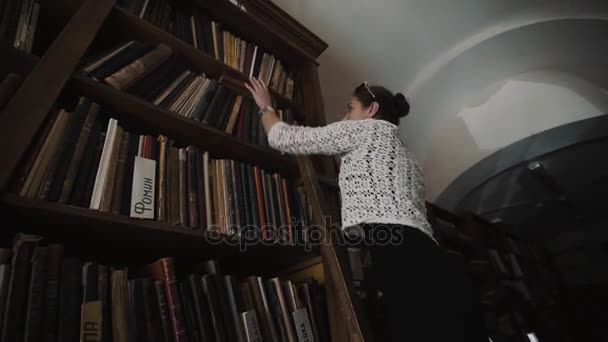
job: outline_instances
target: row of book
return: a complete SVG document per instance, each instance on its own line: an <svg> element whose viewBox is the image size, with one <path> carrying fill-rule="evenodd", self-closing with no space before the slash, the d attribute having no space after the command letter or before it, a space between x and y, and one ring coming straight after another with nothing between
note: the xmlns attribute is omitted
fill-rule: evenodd
<svg viewBox="0 0 608 342"><path fill-rule="evenodd" d="M5 0L0 3L0 39L9 43L15 48L24 52L31 53L39 15L40 3L34 0Z"/></svg>
<svg viewBox="0 0 608 342"><path fill-rule="evenodd" d="M270 52L257 45L239 37L228 29L224 25L200 10L174 8L165 0L126 0L120 5L129 11L161 28L219 61L233 68L250 77L255 77L264 81L270 89L290 99L294 98L294 85L295 79L293 74L287 71L283 63Z"/></svg>
<svg viewBox="0 0 608 342"><path fill-rule="evenodd" d="M267 141L258 117L255 113L259 110L252 97L241 93L216 80L190 70L182 61L173 57L171 49L163 44L157 45L133 41L129 41L121 44L85 62L82 68L83 73L94 79L143 99L155 105L216 128L243 140L268 148ZM279 111L280 118L289 123L295 123L292 110Z"/></svg>
<svg viewBox="0 0 608 342"><path fill-rule="evenodd" d="M260 238L268 239L270 232L266 229L283 229L282 234L290 239L309 223L310 207L302 187L278 174L234 160L212 158L209 153L193 146L179 147L165 136L154 136L129 132L110 116L113 112L82 96L72 111L56 110L50 115L22 166L15 188L23 197L45 199L143 219L154 219L161 222L193 228L214 229L227 235L238 234L245 227L254 227Z"/></svg>
<svg viewBox="0 0 608 342"><path fill-rule="evenodd" d="M14 239L12 249L0 249L0 324L2 342L25 341L85 341L210 342L252 342L256 341L287 342L322 341L329 341L324 290L316 280L312 279L296 283L277 277L269 279L254 275L243 277L223 274L216 260L205 261L180 275L176 270L175 260L171 257L165 257L142 267L109 266L92 261L83 261L67 256L63 245L45 243L40 237L20 233Z"/></svg>

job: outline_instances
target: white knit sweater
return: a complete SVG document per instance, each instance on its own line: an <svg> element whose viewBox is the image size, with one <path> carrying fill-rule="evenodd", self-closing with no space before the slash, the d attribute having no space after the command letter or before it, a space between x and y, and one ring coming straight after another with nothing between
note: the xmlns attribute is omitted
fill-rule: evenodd
<svg viewBox="0 0 608 342"><path fill-rule="evenodd" d="M384 120L365 119L340 121L319 127L307 127L279 122L273 125L268 133L268 141L270 146L280 151L293 154L310 154L339 155L341 159L339 178L339 185L342 199L342 229L365 223L386 223L401 224L421 229L432 237L432 229L426 218L425 191L422 172L415 158L407 149L405 144L398 135L398 126Z"/></svg>

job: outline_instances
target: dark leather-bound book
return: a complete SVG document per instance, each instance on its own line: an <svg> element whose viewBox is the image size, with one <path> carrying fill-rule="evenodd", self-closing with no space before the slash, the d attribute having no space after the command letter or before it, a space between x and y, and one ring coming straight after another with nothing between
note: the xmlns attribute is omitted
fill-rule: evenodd
<svg viewBox="0 0 608 342"><path fill-rule="evenodd" d="M47 247L37 246L32 259L32 266L31 277L29 285L29 290L27 307L25 333L25 342L31 342L40 341L41 337L42 321L42 313L45 296L44 286L46 285L46 279L47 267L46 269L48 251Z"/></svg>
<svg viewBox="0 0 608 342"><path fill-rule="evenodd" d="M167 202L167 222L172 225L178 225L180 221L179 188L179 149L169 144L166 170L167 172L167 193L168 197Z"/></svg>
<svg viewBox="0 0 608 342"><path fill-rule="evenodd" d="M5 318L2 330L2 342L17 341L22 341L24 337L28 290L30 281L31 265L32 257L41 238L32 235L18 234L15 238L13 244L13 256L11 264L11 276L9 284L6 302Z"/></svg>
<svg viewBox="0 0 608 342"><path fill-rule="evenodd" d="M202 35L204 42L203 47L204 45L204 50L209 56L214 57L213 33L211 25L211 20L209 16L205 13L200 11L196 11L195 14L196 18L201 22L202 30Z"/></svg>
<svg viewBox="0 0 608 342"><path fill-rule="evenodd" d="M283 317L283 313L280 304L278 294L272 282L269 280L264 283L265 290L267 294L271 313L271 317L275 325L277 332L280 336L280 341L288 341L288 337L286 328L284 324Z"/></svg>
<svg viewBox="0 0 608 342"><path fill-rule="evenodd" d="M212 276L216 285L217 292L220 311L222 318L223 325L225 333L226 341L235 342L237 341L236 331L232 322L232 317L230 309L228 294L228 290L225 283L223 276L218 274L213 274Z"/></svg>
<svg viewBox="0 0 608 342"><path fill-rule="evenodd" d="M184 315L185 329L189 341L194 342L200 342L200 331L196 327L196 317L193 306L193 299L191 296L191 292L188 288L187 282L179 282L179 288L180 296L183 300L182 301Z"/></svg>
<svg viewBox="0 0 608 342"><path fill-rule="evenodd" d="M46 270L46 283L44 286L45 296L42 317L42 336L41 341L52 342L57 341L58 316L59 304L59 290L61 267L64 249L62 245L54 244L48 246Z"/></svg>
<svg viewBox="0 0 608 342"><path fill-rule="evenodd" d="M272 201L270 197L271 195L266 172L262 169L258 169L260 170L260 180L264 205L265 213L264 211L267 226L265 227L266 235L265 239L268 238L276 238L274 230L276 226L275 221L274 223L273 205Z"/></svg>
<svg viewBox="0 0 608 342"><path fill-rule="evenodd" d="M205 91L203 95L199 101L194 108L192 117L199 121L201 121L207 110L213 97L217 90L218 84L217 80L213 79L209 79L209 82Z"/></svg>
<svg viewBox="0 0 608 342"><path fill-rule="evenodd" d="M130 301L132 304L131 312L133 313L131 317L132 319L131 325L133 340L136 341L147 341L144 304L142 279L138 278L138 279L129 280L129 291Z"/></svg>
<svg viewBox="0 0 608 342"><path fill-rule="evenodd" d="M111 313L110 301L111 297L110 280L111 275L109 270L107 266L103 265L98 265L98 298L101 303L102 307L102 315L101 336L100 340L104 342L111 341L112 330L111 327L111 317L110 313Z"/></svg>
<svg viewBox="0 0 608 342"><path fill-rule="evenodd" d="M256 104L252 104L252 99L246 96L245 101L243 115L243 122L239 137L243 140L247 142L251 142L251 129L250 127L252 123L253 119L251 111L251 107Z"/></svg>
<svg viewBox="0 0 608 342"><path fill-rule="evenodd" d="M205 296L205 300L208 306L208 312L210 315L214 341L219 342L226 341L227 336L224 328L222 312L220 307L221 303L219 300L218 290L216 286L215 275L207 274L202 276L202 280L203 292Z"/></svg>
<svg viewBox="0 0 608 342"><path fill-rule="evenodd" d="M131 194L132 190L133 177L135 158L137 155L139 147L140 135L133 133L129 133L128 141L128 145L126 157L123 174L123 182L121 190L120 210L120 214L125 215L130 215Z"/></svg>
<svg viewBox="0 0 608 342"><path fill-rule="evenodd" d="M173 58L161 63L161 64L151 72L138 79L135 83L128 88L127 92L147 101L152 102L186 69L185 65Z"/></svg>
<svg viewBox="0 0 608 342"><path fill-rule="evenodd" d="M146 278L142 280L142 285L144 305L145 321L147 336L149 342L163 342L165 341L162 329L161 317L154 282L152 279Z"/></svg>
<svg viewBox="0 0 608 342"><path fill-rule="evenodd" d="M204 125L205 124L212 126L215 121L215 118L220 115L221 108L225 103L229 95L229 90L225 87L219 83L218 87L209 104L201 121Z"/></svg>
<svg viewBox="0 0 608 342"><path fill-rule="evenodd" d="M15 192L19 192L22 188L42 147L47 138L56 119L59 113L59 109L52 109L47 118L44 124L36 136L36 141L33 145L29 147L26 153L26 159L21 164L17 173L18 177L14 183L12 190Z"/></svg>
<svg viewBox="0 0 608 342"><path fill-rule="evenodd" d="M82 156L82 161L77 167L76 176L69 198L68 203L74 205L82 205L85 201L84 199L88 180L93 172L94 167L96 172L96 166L93 165L96 161L97 154L100 154L102 149L105 137L105 132L102 132L102 123L98 120L94 122ZM85 205L88 207L89 203Z"/></svg>
<svg viewBox="0 0 608 342"><path fill-rule="evenodd" d="M199 225L199 218L198 189L197 178L200 178L196 173L196 165L198 161L196 148L191 145L186 148L187 157L186 164L187 187L188 209L188 226L191 228L197 228Z"/></svg>
<svg viewBox="0 0 608 342"><path fill-rule="evenodd" d="M277 332L276 327L272 319L268 299L261 283L261 278L254 276L249 276L247 280L253 297L254 305L256 311L260 322L262 335L264 341L280 341Z"/></svg>
<svg viewBox="0 0 608 342"><path fill-rule="evenodd" d="M84 294L83 303L95 301L99 299L99 294L98 287L99 283L98 276L98 264L91 262L86 262L83 267L83 278Z"/></svg>
<svg viewBox="0 0 608 342"><path fill-rule="evenodd" d="M224 162L223 174L224 180L224 193L226 206L225 210L227 217L227 223L226 232L228 235L232 235L236 233L235 218L234 192L232 190L232 160L225 159Z"/></svg>
<svg viewBox="0 0 608 342"><path fill-rule="evenodd" d="M178 158L178 184L179 194L178 198L179 204L179 212L178 225L188 226L188 199L187 176L187 154L185 148L180 148L178 151L179 160Z"/></svg>
<svg viewBox="0 0 608 342"><path fill-rule="evenodd" d="M239 187L242 208L241 213L241 221L244 226L250 226L254 225L252 214L253 203L250 200L251 196L249 192L249 188L246 163L239 163L240 189Z"/></svg>
<svg viewBox="0 0 608 342"><path fill-rule="evenodd" d="M263 58L265 51L258 46L257 48L257 52L255 55L255 59L253 62L253 77L261 78L257 76L259 76L261 68L262 68Z"/></svg>
<svg viewBox="0 0 608 342"><path fill-rule="evenodd" d="M20 74L10 73L0 82L0 111L8 103L17 90L21 84L23 80Z"/></svg>
<svg viewBox="0 0 608 342"><path fill-rule="evenodd" d="M80 206L84 207L89 208L93 192L98 168L100 163L104 145L106 138L107 138L105 128L99 137L98 144L95 149L93 153L93 159L89 172L86 176L86 180L84 184L84 195L80 204Z"/></svg>
<svg viewBox="0 0 608 342"><path fill-rule="evenodd" d="M131 326L129 316L129 295L127 279L127 270L117 269L112 271L111 280L111 315L112 337L113 342L129 342L131 339Z"/></svg>
<svg viewBox="0 0 608 342"><path fill-rule="evenodd" d="M156 46L152 43L140 42L136 42L129 46L117 54L97 68L89 73L89 77L100 81L111 75L150 51Z"/></svg>
<svg viewBox="0 0 608 342"><path fill-rule="evenodd" d="M207 302L203 291L201 275L191 274L188 278L189 289L191 293L195 315L196 317L195 322L195 326L198 330L198 333L201 338L201 341L212 341L213 337L212 332L211 320L208 303Z"/></svg>
<svg viewBox="0 0 608 342"><path fill-rule="evenodd" d="M270 223L267 219L266 208L266 203L264 198L263 183L263 179L261 176L260 170L258 166L254 166L253 169L254 172L255 192L257 199L257 203L258 215L262 239L266 239L268 235L266 231L267 227L266 226Z"/></svg>
<svg viewBox="0 0 608 342"><path fill-rule="evenodd" d="M226 290L228 303L224 304L229 307L230 311L230 318L228 329L234 331L235 341L240 342L246 342L245 334L241 320L240 313L243 307L241 298L241 294L238 288L234 277L229 275L225 275L223 279Z"/></svg>
<svg viewBox="0 0 608 342"><path fill-rule="evenodd" d="M306 282L310 285L309 286L311 298L313 305L316 318L316 324L318 328L320 339L319 337L319 341L325 342L329 342L331 340L330 335L329 320L327 314L327 300L326 295L325 288L321 286L315 279L311 279Z"/></svg>
<svg viewBox="0 0 608 342"><path fill-rule="evenodd" d="M225 131L227 120L232 111L232 110L237 99L237 95L234 91L230 90L229 94L225 101L221 107L218 113L220 115L212 117L213 121L209 124L223 131Z"/></svg>
<svg viewBox="0 0 608 342"><path fill-rule="evenodd" d="M172 53L171 48L163 44L159 44L158 46L124 67L103 79L105 83L119 90L125 90L140 77L156 68L159 65L170 57Z"/></svg>
<svg viewBox="0 0 608 342"><path fill-rule="evenodd" d="M198 227L202 229L206 229L206 215L205 186L204 171L205 165L202 151L196 148L196 158L195 173L196 189L198 200L198 216L199 220Z"/></svg>
<svg viewBox="0 0 608 342"><path fill-rule="evenodd" d="M65 259L62 263L60 289L58 341L74 342L78 342L80 338L80 328L82 296L82 262L75 259Z"/></svg>
<svg viewBox="0 0 608 342"><path fill-rule="evenodd" d="M154 287L156 295L158 302L158 308L160 316L161 321L161 325L162 331L161 340L167 342L173 341L173 337L170 317L168 307L164 285L162 281L154 281Z"/></svg>
<svg viewBox="0 0 608 342"><path fill-rule="evenodd" d="M254 227L255 238L258 239L262 238L262 219L260 215L260 206L258 202L258 198L257 185L255 179L255 174L254 167L250 165L246 165L247 171L246 173L247 177L248 192L250 201L249 200L250 209L252 220Z"/></svg>
<svg viewBox="0 0 608 342"><path fill-rule="evenodd" d="M157 170L156 189L156 219L160 222L167 222L167 168L168 146L168 138L162 135L157 138L159 148L158 151Z"/></svg>
<svg viewBox="0 0 608 342"><path fill-rule="evenodd" d="M272 184L273 190L273 197L275 205L275 212L277 223L277 227L281 233L281 238L289 238L288 236L284 236L284 234L288 232L284 229L287 225L287 221L285 219L285 210L283 201L281 188L280 179L278 179L278 174L274 174L270 176Z"/></svg>
<svg viewBox="0 0 608 342"><path fill-rule="evenodd" d="M85 153L89 140L97 138L91 134L93 133L93 127L97 119L99 111L99 105L94 103L89 108L74 148L71 157L63 183L61 187L61 192L59 196L59 203L68 203L73 191L78 173L78 171L86 157Z"/></svg>
<svg viewBox="0 0 608 342"><path fill-rule="evenodd" d="M57 165L55 174L49 181L50 188L47 198L52 201L59 200L64 183L73 158L77 143L81 134L92 126L94 118L86 120L88 127L84 127L85 122L92 105L92 100L85 98L81 98L78 104L74 110L70 115L70 121L66 130L63 143L62 148L56 157L56 161ZM81 146L85 143L82 141Z"/></svg>
<svg viewBox="0 0 608 342"><path fill-rule="evenodd" d="M103 212L110 212L112 203L113 193L117 176L117 166L119 158L121 145L121 141L124 135L124 130L121 126L117 125L111 154L109 160L106 180L102 190L101 199L100 203L99 210Z"/></svg>
<svg viewBox="0 0 608 342"><path fill-rule="evenodd" d="M308 282L304 282L304 283L297 285L297 290L298 294L306 308L308 313L314 336L316 342L321 340L319 333L319 328L317 322L318 317L317 316L317 308L315 308L315 303L314 303L311 295L310 286Z"/></svg>
<svg viewBox="0 0 608 342"><path fill-rule="evenodd" d="M175 275L175 271L172 258L163 258L144 268L144 274L149 277L155 280L162 280L165 287L166 297L172 326L174 342L180 342L187 341L187 337L184 328L184 322L183 311L179 295L179 291Z"/></svg>
<svg viewBox="0 0 608 342"><path fill-rule="evenodd" d="M131 135L128 131L123 131L118 151L118 155L116 164L115 177L114 185L112 191L112 196L110 208L110 212L114 214L120 214L121 209L122 205L123 195L123 188L125 183L127 164L127 159L129 151L129 140Z"/></svg>

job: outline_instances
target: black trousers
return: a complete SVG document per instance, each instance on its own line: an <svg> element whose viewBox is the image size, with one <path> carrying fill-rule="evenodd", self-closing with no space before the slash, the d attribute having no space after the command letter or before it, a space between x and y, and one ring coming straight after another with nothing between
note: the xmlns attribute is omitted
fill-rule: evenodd
<svg viewBox="0 0 608 342"><path fill-rule="evenodd" d="M363 228L368 237L376 237L367 241L372 265L365 278L371 325L374 336L376 341L425 342L487 342L488 338L485 330L478 293L466 271L466 264L443 251L431 238L418 229L399 225L368 225ZM377 234L379 229L388 229L386 233ZM393 236L392 242L383 238Z"/></svg>

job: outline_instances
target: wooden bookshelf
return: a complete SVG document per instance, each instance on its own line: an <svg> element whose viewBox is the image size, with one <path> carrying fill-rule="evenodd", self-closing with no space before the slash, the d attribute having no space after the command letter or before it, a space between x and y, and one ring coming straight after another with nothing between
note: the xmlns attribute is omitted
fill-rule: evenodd
<svg viewBox="0 0 608 342"><path fill-rule="evenodd" d="M210 233L148 220L141 220L38 199L28 199L9 193L15 174L52 108L65 97L84 96L115 110L113 116L127 127L136 127L148 134L164 134L181 146L193 145L210 152L212 158L226 158L256 165L285 177L301 180L313 211L313 223L325 228L324 213L329 208L320 189L319 180L335 189L335 173L319 178L309 157L294 158L241 140L216 129L155 106L143 100L90 79L78 72L79 63L100 37L110 44L133 39L166 44L194 70L216 78L224 77L239 82L247 80L247 75L209 56L178 38L117 6L115 0L59 0L42 2L41 11L48 25L64 27L48 46L39 47L40 57L19 52L0 43L0 72L19 72L25 77L22 85L0 113L0 145L3 150L3 167L0 171L0 212L7 227L0 235L6 236L18 232L38 234L54 242L81 244L80 253L95 258L99 256L128 258L118 264L128 264L154 257L170 255L197 260L216 258L239 274L278 275L313 267L321 270L327 293L332 341L373 341L365 320L354 297L348 270L333 244L327 243L309 250L301 246L262 243L251 246L244 252L229 237L212 244ZM291 71L299 73L305 103L299 104L279 94L273 94L279 108L291 108L299 123L316 125L325 123L316 59L327 45L283 12L275 11L275 27L265 19L242 11L226 0L193 0L188 4L206 12L235 34L272 52ZM277 32L277 27L290 29Z"/></svg>

